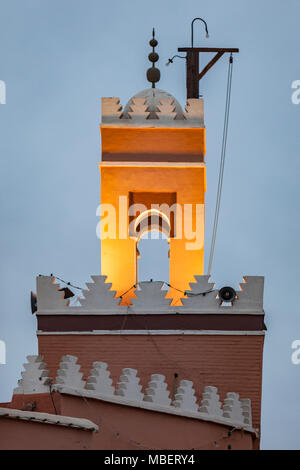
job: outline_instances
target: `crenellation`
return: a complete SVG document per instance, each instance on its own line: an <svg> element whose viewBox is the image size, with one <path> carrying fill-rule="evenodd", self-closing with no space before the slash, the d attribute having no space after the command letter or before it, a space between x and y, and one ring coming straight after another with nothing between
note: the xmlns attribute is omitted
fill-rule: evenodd
<svg viewBox="0 0 300 470"><path fill-rule="evenodd" d="M116 97L108 97L106 98L102 98L102 122L105 123L109 123L118 122L122 116L122 106L120 103L120 99Z"/></svg>
<svg viewBox="0 0 300 470"><path fill-rule="evenodd" d="M43 361L43 356L39 355L30 355L26 357L28 362L23 365L25 370L21 374L21 378L18 382L18 387L14 389L13 393L14 395L21 394L30 394L45 393L49 393L49 387L50 383L48 376L50 371L46 370L46 365Z"/></svg>
<svg viewBox="0 0 300 470"><path fill-rule="evenodd" d="M167 389L167 384L165 381L165 376L161 374L152 374L151 379L146 390L146 394L144 398L144 401L155 403L166 406L170 406L171 400L169 397L170 392Z"/></svg>
<svg viewBox="0 0 300 470"><path fill-rule="evenodd" d="M83 375L80 371L81 366L77 362L77 357L70 355L64 355L61 359L59 366L59 370L57 371L56 384L79 389L85 389L86 382L82 380Z"/></svg>
<svg viewBox="0 0 300 470"><path fill-rule="evenodd" d="M140 379L137 376L137 370L129 368L124 368L121 375L118 383L117 384L116 394L126 398L130 400L134 400L141 401L144 395L141 391L143 387L139 383Z"/></svg>
<svg viewBox="0 0 300 470"><path fill-rule="evenodd" d="M198 406L196 402L197 400L195 395L195 391L193 387L193 382L188 380L181 380L176 392L174 402L173 400L172 405L186 411L198 411Z"/></svg>
<svg viewBox="0 0 300 470"><path fill-rule="evenodd" d="M90 375L87 380L86 389L95 391L100 394L109 395L113 395L115 392L115 387L112 386L112 380L110 377L110 373L107 367L108 367L107 363L103 362L93 362L93 368L90 373Z"/></svg>

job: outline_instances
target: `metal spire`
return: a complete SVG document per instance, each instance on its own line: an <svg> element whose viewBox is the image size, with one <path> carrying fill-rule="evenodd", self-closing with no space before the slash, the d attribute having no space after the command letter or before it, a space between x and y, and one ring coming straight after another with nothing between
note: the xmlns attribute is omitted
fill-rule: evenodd
<svg viewBox="0 0 300 470"><path fill-rule="evenodd" d="M160 79L160 70L156 68L154 64L158 61L159 57L159 55L155 52L155 48L158 44L158 42L155 38L155 32L154 27L152 33L152 38L149 42L150 46L152 47L152 51L148 56L149 61L152 62L152 67L147 70L147 80L152 83L152 88L155 88L155 83L157 83Z"/></svg>

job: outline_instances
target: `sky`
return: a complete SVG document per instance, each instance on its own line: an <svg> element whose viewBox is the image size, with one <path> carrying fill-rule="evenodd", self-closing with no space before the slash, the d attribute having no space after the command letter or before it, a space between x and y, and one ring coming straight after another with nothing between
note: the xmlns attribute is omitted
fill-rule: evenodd
<svg viewBox="0 0 300 470"><path fill-rule="evenodd" d="M300 367L291 363L291 343L300 338L299 288L300 190L299 183L300 106L292 103L292 81L300 79L299 46L300 0L225 0L150 0L0 0L0 79L6 83L6 105L0 104L0 244L1 262L0 337L7 345L7 365L0 365L0 401L9 401L27 355L37 353L36 318L30 311L30 290L35 291L35 277L39 274L54 275L83 286L91 274L100 274L100 242L96 236L96 211L100 198L100 177L98 167L100 156L100 100L102 96L119 96L123 105L135 94L148 86L145 76L152 26L156 28L161 76L159 87L175 96L183 106L185 102L185 62L179 59L170 66L165 67L168 58L175 54L178 47L190 46L190 22L196 16L202 16L208 23L210 38L206 39L200 24L195 25L195 45L218 47L240 47L240 53L234 57L231 109L221 208L212 274L216 287L231 285L237 288L244 275L265 275L264 307L268 329L264 349L262 417L262 448L267 449L300 449ZM204 97L207 153L206 236L205 254L207 267L216 196L223 124L228 60L223 57L201 82L201 93ZM144 253L145 263L139 267L141 278L166 278L165 241L157 241L157 262L150 264L151 252L145 240L140 251Z"/></svg>

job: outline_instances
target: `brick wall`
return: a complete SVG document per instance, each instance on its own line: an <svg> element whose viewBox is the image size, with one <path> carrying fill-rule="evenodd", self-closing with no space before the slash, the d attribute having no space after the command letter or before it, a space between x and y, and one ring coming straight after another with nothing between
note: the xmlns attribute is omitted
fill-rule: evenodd
<svg viewBox="0 0 300 470"><path fill-rule="evenodd" d="M147 385L151 373L161 373L166 375L169 390L173 393L177 382L183 379L193 380L197 397L201 396L204 386L209 385L217 386L223 401L227 392L238 392L242 398L250 398L252 402L253 422L254 427L259 427L260 423L261 392L262 378L262 359L264 336L212 335L161 335L110 335L40 335L39 340L39 354L43 355L51 376L55 377L62 354L71 354L78 357L78 362L82 367L82 373L87 377L94 361L102 361L107 362L115 386L123 367L137 368L143 386Z"/></svg>

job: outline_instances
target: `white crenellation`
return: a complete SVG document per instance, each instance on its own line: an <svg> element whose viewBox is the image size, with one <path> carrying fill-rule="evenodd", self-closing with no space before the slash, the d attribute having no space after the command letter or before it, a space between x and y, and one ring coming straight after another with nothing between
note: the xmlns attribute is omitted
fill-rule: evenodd
<svg viewBox="0 0 300 470"><path fill-rule="evenodd" d="M146 390L146 395L142 394L142 387L137 376L137 370L129 368L124 368L116 388L112 384L107 364L103 362L94 362L87 383L81 379L83 375L80 371L80 366L77 362L77 357L70 355L64 355L61 359L54 390L75 392L80 395L85 391L90 394L95 391L95 398L99 395L106 396L107 400L111 399L124 404L128 401L137 403L146 402L147 409L160 410L162 406L183 416L192 416L201 418L201 415L206 414L207 419L222 420L227 424L252 427L251 399L240 399L238 393L228 392L225 398L223 408L220 399L217 388L213 386L205 386L203 393L200 407L198 407L193 382L188 380L181 380L175 394L173 402L171 402L165 376L161 374L152 374ZM28 363L23 365L25 370L22 374L22 379L18 381L19 386L14 390L14 394L26 394L49 393L51 382L42 356L27 356Z"/></svg>
<svg viewBox="0 0 300 470"><path fill-rule="evenodd" d="M190 411L198 411L198 406L196 402L195 390L194 390L192 381L185 380L181 380L176 392L174 402L173 400L172 405L183 410Z"/></svg>
<svg viewBox="0 0 300 470"><path fill-rule="evenodd" d="M141 401L143 398L142 387L139 383L139 379L137 376L137 370L129 368L124 368L121 375L118 383L117 384L116 395L118 395L127 398L128 400Z"/></svg>
<svg viewBox="0 0 300 470"><path fill-rule="evenodd" d="M116 97L110 97L108 98L102 98L102 121L103 123L108 122L114 122L119 121L119 120L122 116L122 106L120 103L120 99Z"/></svg>
<svg viewBox="0 0 300 470"><path fill-rule="evenodd" d="M48 376L49 372L46 369L46 365L43 361L43 356L31 355L26 357L28 362L24 364L25 371L21 373L22 378L18 382L18 387L14 389L13 394L30 394L45 393L49 393L50 378L49 380Z"/></svg>
<svg viewBox="0 0 300 470"><path fill-rule="evenodd" d="M263 313L263 298L264 278L260 276L244 276L244 282L240 284L240 290L236 291L237 297L231 306L221 306L218 297L218 290L214 289L214 283L209 282L210 276L194 275L195 282L190 282L190 290L186 290L187 296L182 295L183 306L171 306L171 300L166 297L166 291L162 291L163 282L139 282L140 290L136 292L137 298L132 299L131 311L138 314L151 313L216 313ZM115 291L111 291L111 284L106 282L107 276L91 276L93 282L87 283L87 289L83 290L84 298L78 298L79 306L69 306L69 299L63 299L64 293L57 290L61 287L55 283L55 278L42 276L37 278L37 303L38 309L37 314L46 314L50 313L57 314L63 313L88 314L89 312L103 314L121 314L127 312L127 306L120 306L120 298L115 298Z"/></svg>
<svg viewBox="0 0 300 470"><path fill-rule="evenodd" d="M59 365L59 370L57 371L56 384L63 385L67 387L80 389L84 389L86 383L82 379L83 375L80 371L80 366L77 362L77 357L70 355L63 355L61 361Z"/></svg>
<svg viewBox="0 0 300 470"><path fill-rule="evenodd" d="M206 276L194 276L196 283L190 283L191 289L186 291L187 297L182 298L183 306L178 309L183 312L205 311L208 313L224 313L225 311L240 312L263 312L263 300L264 278L263 276L244 276L244 283L240 283L240 290L236 291L237 298L231 306L222 307L218 298L218 290L214 290L214 284L209 282L210 276L204 275Z"/></svg>
<svg viewBox="0 0 300 470"><path fill-rule="evenodd" d="M113 395L116 389L112 385L112 380L110 377L110 373L107 369L107 363L103 362L93 362L93 368L91 371L90 375L87 380L86 389L90 390L94 390L96 392L100 394L109 395Z"/></svg>
<svg viewBox="0 0 300 470"><path fill-rule="evenodd" d="M37 304L38 314L44 311L53 310L64 310L68 308L69 300L64 298L64 292L59 290L61 285L55 284L55 277L51 276L39 276L36 278L37 288Z"/></svg>
<svg viewBox="0 0 300 470"><path fill-rule="evenodd" d="M191 99L187 99L187 103L185 107L186 113L184 114L185 118L189 121L197 122L198 123L204 127L204 103L202 98L196 99L198 98L189 98Z"/></svg>
<svg viewBox="0 0 300 470"><path fill-rule="evenodd" d="M160 405L170 406L171 400L169 397L170 392L167 389L167 384L165 381L165 376L160 374L152 374L151 379L146 390L146 394L144 398L144 401L156 403Z"/></svg>
<svg viewBox="0 0 300 470"><path fill-rule="evenodd" d="M239 394L237 393L232 392L228 392L224 401L223 410L223 417L231 419L233 421L240 422L244 422L244 419L242 405L239 399Z"/></svg>
<svg viewBox="0 0 300 470"><path fill-rule="evenodd" d="M111 290L111 284L106 282L107 277L100 275L95 275L90 277L94 281L90 283L86 283L87 289L82 291L85 298L79 299L80 304L85 310L94 311L107 311L118 308L121 299L115 298L116 292ZM79 310L77 306L76 309Z"/></svg>
<svg viewBox="0 0 300 470"><path fill-rule="evenodd" d="M137 296L137 298L131 300L132 304L132 311L143 311L155 314L156 313L161 313L169 311L171 300L165 298L167 292L162 290L164 283L162 282L157 281L153 282L140 282L139 284L140 290L134 292Z"/></svg>
<svg viewBox="0 0 300 470"><path fill-rule="evenodd" d="M218 417L218 416L222 416L222 407L221 409L222 404L220 401L220 399L217 388L213 386L206 386L202 395L202 397L201 404L199 408L199 412L203 413L207 413L210 415Z"/></svg>
<svg viewBox="0 0 300 470"><path fill-rule="evenodd" d="M146 103L146 98L132 98L130 106L131 111L129 112L128 113L130 117L133 121L140 122L144 121L149 117L150 113L151 112L147 112L148 106Z"/></svg>
<svg viewBox="0 0 300 470"><path fill-rule="evenodd" d="M210 275L194 275L195 282L190 282L190 290L186 291L187 295L192 295L205 293L209 293L214 290L215 284L216 283L213 283L209 282L210 278Z"/></svg>
<svg viewBox="0 0 300 470"><path fill-rule="evenodd" d="M241 290L237 292L237 299L234 303L232 307L233 310L242 310L250 308L257 311L263 311L263 303L264 281L264 276L244 276L243 279L244 282L239 285Z"/></svg>
<svg viewBox="0 0 300 470"><path fill-rule="evenodd" d="M240 399L244 419L244 423L250 426L252 426L252 417L251 404L251 400L247 398L245 399Z"/></svg>
<svg viewBox="0 0 300 470"><path fill-rule="evenodd" d="M160 121L168 121L173 120L176 118L177 114L175 111L176 107L174 103L174 98L164 98L160 99L160 104L157 106L159 111L155 113Z"/></svg>

